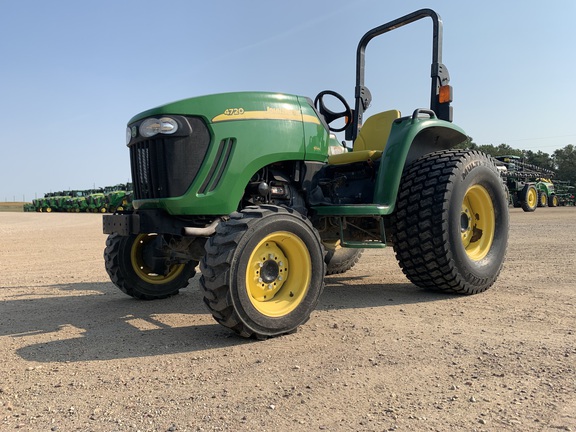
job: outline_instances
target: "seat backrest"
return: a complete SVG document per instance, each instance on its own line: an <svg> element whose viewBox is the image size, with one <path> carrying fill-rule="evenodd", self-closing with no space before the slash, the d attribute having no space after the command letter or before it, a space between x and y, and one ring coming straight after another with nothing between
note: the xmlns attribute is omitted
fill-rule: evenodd
<svg viewBox="0 0 576 432"><path fill-rule="evenodd" d="M390 110L384 112L378 113L368 118L363 124L353 145L353 151L374 150L383 151L388 139L394 120L400 118L400 112L397 110Z"/></svg>

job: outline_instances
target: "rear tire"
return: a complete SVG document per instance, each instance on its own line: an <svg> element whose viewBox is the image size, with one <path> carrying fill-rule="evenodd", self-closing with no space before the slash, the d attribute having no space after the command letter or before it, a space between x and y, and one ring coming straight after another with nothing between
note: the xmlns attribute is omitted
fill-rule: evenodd
<svg viewBox="0 0 576 432"><path fill-rule="evenodd" d="M146 234L123 236L112 234L107 239L104 253L105 267L113 283L124 293L135 298L145 300L162 299L178 294L179 289L187 287L190 280L195 274L196 261L190 261L185 264L179 264L171 266L167 275L154 274L145 264L143 256L143 251L155 236L154 234Z"/></svg>
<svg viewBox="0 0 576 432"><path fill-rule="evenodd" d="M526 212L532 212L536 210L538 202L538 193L534 185L530 184L526 184L521 192L521 205L522 209Z"/></svg>
<svg viewBox="0 0 576 432"><path fill-rule="evenodd" d="M445 150L424 156L405 169L392 219L391 232L395 252L401 268L410 281L420 287L455 293L472 294L484 291L494 283L502 268L507 246L509 219L505 189L496 166L490 157L478 151Z"/></svg>
<svg viewBox="0 0 576 432"><path fill-rule="evenodd" d="M219 224L216 232L205 244L206 253L201 263L202 276L200 282L204 292L204 301L217 322L244 337L265 338L293 332L308 320L317 303L324 286L325 267L323 249L319 235L306 218L290 209L272 206L246 208L230 215L230 219Z"/></svg>

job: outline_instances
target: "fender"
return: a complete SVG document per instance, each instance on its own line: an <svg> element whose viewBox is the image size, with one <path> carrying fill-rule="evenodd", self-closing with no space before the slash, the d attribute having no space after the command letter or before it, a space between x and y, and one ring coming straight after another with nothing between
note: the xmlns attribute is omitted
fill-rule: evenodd
<svg viewBox="0 0 576 432"><path fill-rule="evenodd" d="M388 208L390 214L394 209L395 203L404 167L408 165L420 157L431 152L451 148L468 139L466 133L458 126L450 122L438 119L431 110L416 110L411 117L404 117L395 121L381 159L374 195L374 203ZM430 118L423 118L418 115L422 113L429 114Z"/></svg>

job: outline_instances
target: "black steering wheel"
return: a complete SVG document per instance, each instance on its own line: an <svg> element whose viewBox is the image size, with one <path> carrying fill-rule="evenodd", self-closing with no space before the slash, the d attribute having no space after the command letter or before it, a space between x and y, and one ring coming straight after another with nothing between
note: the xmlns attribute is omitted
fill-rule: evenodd
<svg viewBox="0 0 576 432"><path fill-rule="evenodd" d="M329 130L333 132L339 132L343 131L351 124L353 115L352 110L344 98L338 93L330 90L326 90L319 93L314 100L314 105L319 112L325 119L329 126ZM340 112L334 112L327 108L324 102L324 96L328 95L333 96L343 104L345 109ZM342 117L346 117L345 125L340 128L331 128L330 123Z"/></svg>

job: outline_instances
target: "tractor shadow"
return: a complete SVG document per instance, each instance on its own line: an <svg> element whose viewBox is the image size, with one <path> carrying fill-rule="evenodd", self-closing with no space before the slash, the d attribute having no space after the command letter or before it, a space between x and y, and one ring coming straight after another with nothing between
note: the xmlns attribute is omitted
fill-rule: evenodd
<svg viewBox="0 0 576 432"><path fill-rule="evenodd" d="M33 298L26 296L9 296L3 300L3 311L0 315L0 337L7 336L19 341L16 354L26 360L38 362L72 362L134 358L170 354L199 352L212 349L228 348L256 342L242 338L216 323L204 306L198 280L194 279L189 287L181 291L179 295L167 299L155 301L139 301L125 295L110 283L84 283L49 286L57 292L49 296ZM326 279L326 287L319 301L318 310L332 310L364 308L444 300L453 297L420 289L411 284L362 284L363 276L346 277L342 276L331 276Z"/></svg>
<svg viewBox="0 0 576 432"><path fill-rule="evenodd" d="M58 290L56 294L33 299L12 297L3 302L3 312L0 316L0 336L8 336L19 341L16 354L26 360L40 362L72 362L144 357L167 354L184 353L236 346L252 342L235 335L215 322L205 309L197 281L176 296L156 301L140 301L124 295L112 283L99 283L58 285L49 287Z"/></svg>
<svg viewBox="0 0 576 432"><path fill-rule="evenodd" d="M461 296L454 294L443 293L418 287L407 281L403 283L365 283L370 277L366 275L356 275L350 276L335 275L326 277L326 285L317 309L322 310L347 309L349 308L356 309L376 307L383 307L393 304L398 305L433 302L447 300Z"/></svg>

